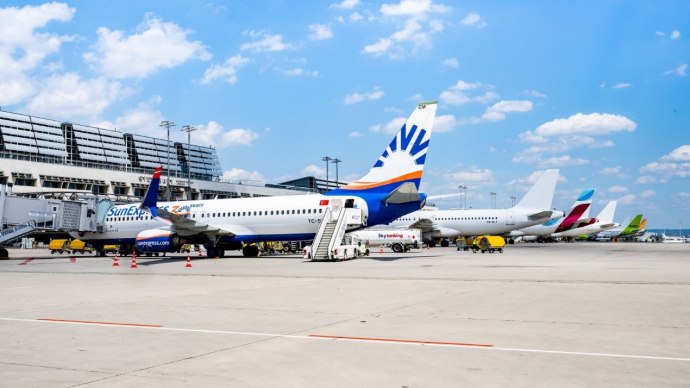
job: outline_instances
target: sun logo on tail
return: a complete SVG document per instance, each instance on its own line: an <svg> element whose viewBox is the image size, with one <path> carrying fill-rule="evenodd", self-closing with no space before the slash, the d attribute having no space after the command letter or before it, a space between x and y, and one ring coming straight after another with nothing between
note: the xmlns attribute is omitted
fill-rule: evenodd
<svg viewBox="0 0 690 388"><path fill-rule="evenodd" d="M392 141L376 162L373 167L383 167L386 162L391 162L387 159L398 153L402 153L402 155L411 157L415 165L423 165L425 160L429 143L429 139L424 140L428 131L424 129L419 129L417 125L413 125L408 131L405 123L397 135Z"/></svg>

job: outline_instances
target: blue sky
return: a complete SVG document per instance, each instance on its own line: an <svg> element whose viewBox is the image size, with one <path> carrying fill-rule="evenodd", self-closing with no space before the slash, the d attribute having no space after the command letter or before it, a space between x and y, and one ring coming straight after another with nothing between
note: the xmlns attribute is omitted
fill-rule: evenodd
<svg viewBox="0 0 690 388"><path fill-rule="evenodd" d="M160 120L176 121L172 139L186 141L181 125L195 125L192 143L216 146L226 179L259 180L274 183L307 175L325 176L324 156L340 158L340 180L355 179L365 174L418 101L439 100L439 107L422 186L429 195L457 193L459 185L469 186L467 205L489 208L493 191L499 208L509 206L513 195L519 198L544 168L560 168L561 176L553 206L566 209L582 189L596 187L593 215L609 200L618 199L617 221L641 211L649 217L649 228L690 226L690 85L688 79L690 1L588 1L566 2L526 1L405 1L377 2L350 0L337 2L262 1L87 1L0 3L0 106L5 110L165 138ZM441 208L458 207L459 197L436 200Z"/></svg>

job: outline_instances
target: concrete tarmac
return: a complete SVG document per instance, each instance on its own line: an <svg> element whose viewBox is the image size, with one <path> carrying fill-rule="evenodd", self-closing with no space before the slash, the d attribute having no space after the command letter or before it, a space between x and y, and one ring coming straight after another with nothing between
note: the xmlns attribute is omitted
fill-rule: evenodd
<svg viewBox="0 0 690 388"><path fill-rule="evenodd" d="M111 257L101 258L85 255L51 255L44 250L10 250L12 260L0 261L0 384L4 387L129 387L134 386L327 387L689 387L690 377L690 244L595 243L508 245L504 254L458 252L454 247L412 251L404 254L374 252L370 257L341 262L308 262L297 256L209 259L191 255L192 268L185 268L185 255L163 258L137 258L137 269L131 268L131 257L121 258L116 268Z"/></svg>

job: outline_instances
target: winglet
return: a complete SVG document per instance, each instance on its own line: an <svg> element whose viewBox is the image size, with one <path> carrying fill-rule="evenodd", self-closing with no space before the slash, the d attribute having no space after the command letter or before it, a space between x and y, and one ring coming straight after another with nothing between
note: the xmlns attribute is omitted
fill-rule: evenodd
<svg viewBox="0 0 690 388"><path fill-rule="evenodd" d="M158 166L155 170L153 174L152 179L149 186L147 190L143 201L139 208L149 211L153 217L157 217L157 202L162 166Z"/></svg>

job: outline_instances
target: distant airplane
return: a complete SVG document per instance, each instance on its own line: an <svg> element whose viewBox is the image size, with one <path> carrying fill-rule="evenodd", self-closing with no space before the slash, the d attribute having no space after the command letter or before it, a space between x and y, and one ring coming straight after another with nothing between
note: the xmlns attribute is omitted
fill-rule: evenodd
<svg viewBox="0 0 690 388"><path fill-rule="evenodd" d="M581 235L591 235L619 226L619 224L613 222L617 201L613 200L608 202L606 206L604 207L596 218L590 218L588 224L575 227L574 228L557 233L552 234L551 237L577 237Z"/></svg>
<svg viewBox="0 0 690 388"><path fill-rule="evenodd" d="M629 217L621 223L619 227L603 231L597 234L597 238L612 238L633 236L639 231L643 215L638 213L628 224Z"/></svg>
<svg viewBox="0 0 690 388"><path fill-rule="evenodd" d="M183 244L205 244L208 257L223 256L226 249L242 249L244 256L253 257L259 255L258 247L247 243L266 241L313 240L327 209L334 213L343 208L361 209L359 226L383 224L424 206L426 195L418 192L427 153L437 106L436 102L419 103L403 126L364 177L347 185L323 194L165 202L157 203L161 171L160 166L156 171L142 203L114 206L107 213L103 232L80 233L74 236L102 250L103 244L118 244L136 247L141 253L154 254L178 251Z"/></svg>
<svg viewBox="0 0 690 388"><path fill-rule="evenodd" d="M389 226L422 230L425 241L433 241L439 238L443 238L442 245L448 244L445 238L460 236L495 235L507 233L517 228L540 224L552 218L559 218L563 216L563 212L551 210L552 201L559 175L559 170L551 169L544 172L525 195L514 207L506 209L464 209L442 210L425 208L406 215L391 222Z"/></svg>
<svg viewBox="0 0 690 388"><path fill-rule="evenodd" d="M564 217L551 220L540 225L531 226L510 232L511 237L527 236L548 237L555 233L559 233L572 228L578 224L578 222L583 216L591 204L592 199L595 189L586 189L579 196Z"/></svg>

